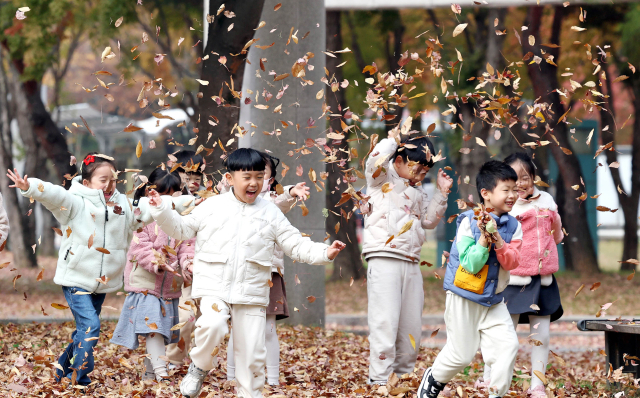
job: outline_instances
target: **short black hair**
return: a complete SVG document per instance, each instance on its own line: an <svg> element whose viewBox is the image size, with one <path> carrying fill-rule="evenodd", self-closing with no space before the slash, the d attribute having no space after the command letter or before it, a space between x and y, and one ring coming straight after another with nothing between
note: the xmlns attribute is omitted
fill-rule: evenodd
<svg viewBox="0 0 640 398"><path fill-rule="evenodd" d="M225 167L229 172L242 171L264 171L266 166L266 162L260 151L249 148L239 148L229 154L224 163Z"/></svg>
<svg viewBox="0 0 640 398"><path fill-rule="evenodd" d="M92 176L96 169L105 164L110 164L115 171L116 169L115 163L113 160L103 157L97 152L89 152L85 157L82 162L81 167L81 176L82 180L86 180L90 181Z"/></svg>
<svg viewBox="0 0 640 398"><path fill-rule="evenodd" d="M516 182L518 177L514 169L503 161L491 160L482 165L476 177L476 185L479 197L481 203L485 203L481 193L482 188L488 191L493 191L500 181L508 181L510 180Z"/></svg>
<svg viewBox="0 0 640 398"><path fill-rule="evenodd" d="M176 159L176 163L180 163L182 165L176 169L182 172L194 173L199 175L203 175L201 168L204 163L204 158L200 154L196 154L196 152L191 150L182 150L177 152L173 155ZM185 167L190 161L194 165L198 165L198 169L195 171L186 171Z"/></svg>
<svg viewBox="0 0 640 398"><path fill-rule="evenodd" d="M271 191L275 191L277 185L279 184L276 178L277 171L277 167L280 163L279 159L265 152L261 152L262 155L265 160L266 165L268 165L271 170L272 175L270 176L274 178L274 182L270 185L269 190ZM265 170L266 172L266 167Z"/></svg>
<svg viewBox="0 0 640 398"><path fill-rule="evenodd" d="M413 137L407 136L401 140L401 144L393 155L392 161L396 159L398 155L402 158L404 162L413 161L430 168L434 165L433 157L435 156L435 150L432 142L426 136L417 136ZM425 147L429 150L430 154L428 157ZM411 145L408 148L407 145Z"/></svg>
<svg viewBox="0 0 640 398"><path fill-rule="evenodd" d="M531 157L527 153L521 152L515 152L507 157L504 161L506 164L511 165L515 163L520 162L523 166L532 179L535 179L536 175L536 170L535 165Z"/></svg>
<svg viewBox="0 0 640 398"><path fill-rule="evenodd" d="M146 192L149 187L153 187L159 194L166 195L173 191L174 192L179 192L181 188L181 179L176 170L172 174L169 170L158 167L151 174L148 178L148 182L138 188L134 194L134 205L137 205L139 198L146 196Z"/></svg>

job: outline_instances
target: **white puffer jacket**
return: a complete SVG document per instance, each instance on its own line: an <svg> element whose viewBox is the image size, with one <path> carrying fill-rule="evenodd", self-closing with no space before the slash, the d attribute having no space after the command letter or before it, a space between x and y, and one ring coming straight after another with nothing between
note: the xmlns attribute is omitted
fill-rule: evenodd
<svg viewBox="0 0 640 398"><path fill-rule="evenodd" d="M94 293L108 293L120 290L123 285L123 275L126 263L127 253L134 231L153 221L149 211L148 198L141 198L137 206L133 207L127 197L115 190L107 204L102 190L91 189L82 185L80 176L76 176L68 192L63 187L33 178L27 178L30 185L28 191L21 191L22 195L42 203L54 216L61 225L62 238L54 281L58 285L81 288ZM170 209L172 199L177 211L183 211L189 204L193 205L193 197L184 196L176 198L164 196L163 200ZM93 235L92 247L89 247L89 238ZM96 249L105 249L109 253L99 251ZM103 282L97 282L102 278Z"/></svg>
<svg viewBox="0 0 640 398"><path fill-rule="evenodd" d="M296 198L290 195L290 189L294 187L294 185L290 185L283 187L284 192L280 195L273 191L268 191L260 196L265 200L273 203L286 215L291 209L296 199ZM275 244L274 251L274 255L272 261L272 273L276 272L283 276L284 274L284 253L282 249L279 245ZM221 184L219 188L221 195L230 191L230 187L226 185Z"/></svg>
<svg viewBox="0 0 640 398"><path fill-rule="evenodd" d="M447 197L436 188L433 200L429 201L428 196L421 187L413 187L409 185L408 181L397 174L391 158L397 149L396 140L387 138L380 141L374 148L366 163L367 194L370 198L369 202L372 206L371 210L365 217L365 225L363 237L363 248L362 252L365 257L374 252L388 252L398 254L412 261L419 261L421 248L426 239L424 229L434 229L446 211L447 205ZM400 229L413 219L413 223L409 230L399 235ZM379 175L372 177L380 165L384 168ZM387 183L386 187L390 188L391 192L383 193L381 188ZM394 239L386 243L393 234Z"/></svg>
<svg viewBox="0 0 640 398"><path fill-rule="evenodd" d="M157 208L151 207L151 213L160 228L174 239L185 240L196 237L193 274L192 297L197 298L208 296L216 297L230 304L238 304L267 306L269 302L269 283L275 246L277 243L290 258L303 263L323 265L330 262L327 253L328 246L322 243L317 243L302 235L287 219L276 205L259 197L251 204L240 202L231 191L208 199L201 204L186 217L170 210L166 203Z"/></svg>

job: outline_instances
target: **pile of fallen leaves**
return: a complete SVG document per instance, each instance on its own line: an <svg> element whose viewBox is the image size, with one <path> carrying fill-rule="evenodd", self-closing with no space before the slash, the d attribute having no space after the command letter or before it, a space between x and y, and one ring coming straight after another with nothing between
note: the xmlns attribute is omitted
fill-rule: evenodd
<svg viewBox="0 0 640 398"><path fill-rule="evenodd" d="M52 397L56 396L161 397L175 397L179 392L179 384L187 369L186 365L173 372L169 383L141 382L144 354L143 347L133 352L107 342L115 327L115 322L105 322L102 327L100 341L96 348L95 369L91 374L92 382L88 388L70 386L68 382L56 383L53 377L55 368L53 364L68 342L74 327L73 323L51 324L0 325L0 338L2 354L0 358L0 390L3 397L31 396ZM264 395L271 397L414 397L424 369L432 364L439 350L420 348L415 373L404 375L392 375L387 386L370 386L366 384L369 361L367 337L315 328L282 326L278 328L281 352L280 386L265 388ZM597 351L552 353L546 376L548 397L606 397L625 389L627 397L638 393L638 382L619 372L608 368ZM441 395L447 397L487 397L486 393L477 391L472 385L482 372L481 356L477 355L471 365L455 378ZM235 397L235 382L226 381L226 348L220 351L220 364L209 373L200 397ZM518 356L511 396L525 398L529 382L530 356L523 349ZM620 388L607 388L607 380L620 382Z"/></svg>

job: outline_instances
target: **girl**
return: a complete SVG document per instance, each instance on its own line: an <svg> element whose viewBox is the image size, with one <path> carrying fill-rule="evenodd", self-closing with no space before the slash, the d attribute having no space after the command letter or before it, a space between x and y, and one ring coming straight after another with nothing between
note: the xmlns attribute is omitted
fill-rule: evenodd
<svg viewBox="0 0 640 398"><path fill-rule="evenodd" d="M284 269L283 250L276 244L274 250L274 255L272 259L270 297L269 305L267 309L265 335L267 354L266 362L267 370L267 381L269 385L279 385L279 343L276 328L276 320L289 318L289 313L283 276ZM295 203L296 198L303 200L309 196L310 190L303 181L294 186L287 186L283 188L283 194L277 195L276 188L279 184L275 178L280 160L263 152L262 154L266 164L263 185L261 190L262 198L275 203L285 215ZM233 353L233 338L231 335L227 350L227 380L235 380L235 359ZM222 186L221 193L228 191L228 186Z"/></svg>
<svg viewBox="0 0 640 398"><path fill-rule="evenodd" d="M145 197L134 207L125 196L119 193L115 187L117 174L113 158L93 152L87 155L81 163L81 175L74 178L68 191L62 187L34 178L21 177L17 170L8 170L7 176L15 183L9 187L19 188L23 196L39 201L57 218L63 232L54 282L61 286L76 323L76 329L72 335L72 341L57 361L63 370L58 369L56 378L59 382L66 376L74 384L88 385L91 381L88 375L94 368L93 349L97 343L100 331L100 314L105 294L121 290L127 250L134 231L153 221L149 211L149 201ZM190 204L184 199L174 201L177 210L182 211ZM169 205L170 198L162 198Z"/></svg>
<svg viewBox="0 0 640 398"><path fill-rule="evenodd" d="M534 338L543 344L532 346L532 375L531 387L527 392L532 398L546 398L544 383L534 374L535 370L545 374L549 351L549 343L550 323L560 318L563 314L557 282L552 274L559 270L557 246L563 239L562 224L557 211L557 206L550 194L538 190L534 184L536 173L532 159L526 153L514 153L506 158L505 162L513 168L518 176L517 185L519 196L510 214L518 219L522 225L523 237L520 255L520 266L511 271L509 286L502 292L515 327L520 323L530 323L530 331ZM490 368L485 367L484 379L486 384L490 379ZM537 306L539 310L532 310L533 305Z"/></svg>
<svg viewBox="0 0 640 398"><path fill-rule="evenodd" d="M146 336L146 349L149 356L144 359L146 370L142 380L155 379L159 381L168 377L166 362L160 358L165 356L165 345L178 342L180 331L170 331L178 322L178 307L182 289L183 280L190 281L190 267L193 259L195 238L188 241L178 242L170 238L152 222L135 234L129 250L127 263L124 273L125 291L130 292L124 302L122 311L111 342L134 350L139 346L138 336ZM156 168L150 175L146 184L136 191L134 203L141 197L146 196L146 190L152 185L159 194L170 196L180 191L181 180L179 175L162 168Z"/></svg>

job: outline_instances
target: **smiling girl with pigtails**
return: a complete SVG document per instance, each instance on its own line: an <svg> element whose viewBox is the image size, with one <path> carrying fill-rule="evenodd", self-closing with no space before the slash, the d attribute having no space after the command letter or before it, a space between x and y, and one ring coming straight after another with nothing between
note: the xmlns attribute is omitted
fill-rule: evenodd
<svg viewBox="0 0 640 398"><path fill-rule="evenodd" d="M72 340L58 360L57 381L68 378L72 384L88 385L91 381L88 375L94 368L94 350L100 334L100 313L106 294L121 290L123 283L123 273L126 263L127 253L134 231L153 221L149 211L149 200L142 197L135 207L126 196L116 190L117 171L113 158L93 152L84 157L81 166L81 175L74 178L68 191L62 187L34 178L22 177L16 169L7 171L7 176L14 184L9 187L18 188L23 196L40 202L51 212L61 225L63 232L54 281L61 286L67 302L76 322L76 329L72 335ZM193 197L173 198L175 210L183 211ZM161 197L162 201L170 204L172 197Z"/></svg>

